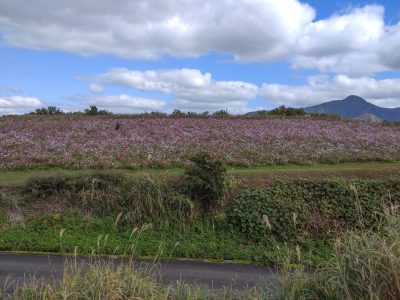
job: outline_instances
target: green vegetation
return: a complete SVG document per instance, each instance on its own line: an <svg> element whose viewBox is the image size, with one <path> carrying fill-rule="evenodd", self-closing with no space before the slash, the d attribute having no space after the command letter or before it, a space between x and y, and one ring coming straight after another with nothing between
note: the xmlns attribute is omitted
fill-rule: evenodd
<svg viewBox="0 0 400 300"><path fill-rule="evenodd" d="M370 228L377 224L383 205L389 202L394 205L400 204L400 182L396 180L376 181L354 180L350 181L338 180L292 180L294 181L277 182L263 189L243 189L239 191L228 212L228 220L235 230L241 233L248 239L259 240L265 237L273 236L283 241L294 242L307 238L313 239L334 237L343 230L362 228Z"/></svg>
<svg viewBox="0 0 400 300"><path fill-rule="evenodd" d="M131 225L142 224L148 222L158 223L159 221L166 220L182 223L190 219L193 214L193 204L191 200L173 190L164 180L153 178L145 174L131 178L126 177L123 172L115 171L101 171L89 174L76 176L58 175L51 177L33 178L27 182L22 191L22 202L28 206L34 206L39 203L50 203L54 206L62 207L63 212L67 210L78 211L97 217L105 217L114 213L124 214L125 218Z"/></svg>
<svg viewBox="0 0 400 300"><path fill-rule="evenodd" d="M276 264L280 257L286 255L287 251L283 243L277 242L273 239L267 239L262 242L254 243L237 236L234 232L229 230L222 220L216 218L194 221L182 227L172 224L167 221L162 222L157 225L151 224L144 224L140 226L131 226L125 220L125 215L116 215L100 218L93 217L79 213L69 213L65 214L49 213L40 216L22 217L18 223L18 213L7 214L15 219L7 221L2 224L0 242L0 251L23 251L76 253L83 255L89 255L93 253L141 257L158 257L166 259L176 258L208 259L218 261L231 260L241 262L250 262L268 265ZM321 241L306 240L300 244L304 252L304 260L307 265L317 265L322 263L329 255L332 250L330 245ZM131 249L132 243L135 243L135 248Z"/></svg>
<svg viewBox="0 0 400 300"><path fill-rule="evenodd" d="M231 185L230 179L227 175L227 171L226 167L222 161L213 159L210 155L204 152L201 152L194 156L191 160L193 164L188 166L184 173L183 188L184 192L188 194L193 199L197 201L205 212L209 212L213 209L220 207L222 205Z"/></svg>

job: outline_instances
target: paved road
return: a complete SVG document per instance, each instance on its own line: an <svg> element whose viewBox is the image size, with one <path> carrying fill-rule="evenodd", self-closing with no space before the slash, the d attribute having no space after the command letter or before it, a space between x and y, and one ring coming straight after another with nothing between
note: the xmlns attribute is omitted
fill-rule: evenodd
<svg viewBox="0 0 400 300"><path fill-rule="evenodd" d="M153 269L156 276L163 284L169 284L181 280L190 283L194 283L202 285L206 285L213 288L220 288L224 287L241 288L267 285L273 287L277 285L278 276L276 270L263 267L230 263L221 263L201 262L186 260L181 260L177 261L159 261ZM21 282L32 275L38 278L47 280L51 278L60 278L63 271L65 260L70 261L74 258L54 255L20 254L4 253L0 253L0 287L3 287L8 278L12 275L13 280ZM139 267L149 266L149 261L136 261ZM120 258L112 258L113 262L117 264L128 261ZM83 263L87 262L87 258L79 258Z"/></svg>

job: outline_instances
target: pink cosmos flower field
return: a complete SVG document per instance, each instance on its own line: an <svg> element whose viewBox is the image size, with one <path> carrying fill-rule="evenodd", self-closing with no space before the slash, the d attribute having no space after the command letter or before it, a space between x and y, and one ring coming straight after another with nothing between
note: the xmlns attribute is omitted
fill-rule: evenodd
<svg viewBox="0 0 400 300"><path fill-rule="evenodd" d="M0 117L0 169L44 167L89 168L111 168L166 167L184 164L192 155L201 150L205 150L232 165L286 164L291 163L306 164L324 162L338 163L347 161L392 160L400 160L400 129L395 127L360 122L304 119L288 119L278 118L274 119L216 118L155 118L63 116L49 117ZM118 132L113 128L118 120L123 125Z"/></svg>

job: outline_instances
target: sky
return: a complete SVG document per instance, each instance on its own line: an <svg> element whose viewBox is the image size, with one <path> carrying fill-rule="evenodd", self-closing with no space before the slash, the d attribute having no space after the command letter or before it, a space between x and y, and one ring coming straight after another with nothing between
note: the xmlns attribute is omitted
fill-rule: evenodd
<svg viewBox="0 0 400 300"><path fill-rule="evenodd" d="M91 105L117 113L138 113L154 111L170 112L176 109L199 112L225 109L234 114L263 109L270 109L280 105L304 107L356 94L377 105L385 107L400 107L400 0L357 1L305 0L131 0L74 0L64 1L42 0L0 0L0 114L20 114L51 105L59 107L65 111L79 111Z"/></svg>

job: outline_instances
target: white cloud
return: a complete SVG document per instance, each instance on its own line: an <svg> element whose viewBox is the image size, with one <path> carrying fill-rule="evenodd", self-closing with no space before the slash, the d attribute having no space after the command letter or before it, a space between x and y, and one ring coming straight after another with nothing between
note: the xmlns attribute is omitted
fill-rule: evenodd
<svg viewBox="0 0 400 300"><path fill-rule="evenodd" d="M109 95L93 97L81 97L79 101L88 105L95 105L102 109L106 109L118 113L138 113L156 111L160 111L164 110L166 104L167 103L163 100L148 98L141 98L128 95L123 94L119 95Z"/></svg>
<svg viewBox="0 0 400 300"><path fill-rule="evenodd" d="M104 88L101 86L97 84L93 83L92 82L89 86L89 90L93 93L102 93L104 92Z"/></svg>
<svg viewBox="0 0 400 300"><path fill-rule="evenodd" d="M386 107L400 107L400 79L391 79L377 80L373 78L367 77L352 78L345 75L338 75L333 78L322 76L310 77L306 85L263 84L260 90L260 96L270 103L281 104L296 106L305 106L317 104L331 100L342 99L352 94L358 95L375 104Z"/></svg>
<svg viewBox="0 0 400 300"><path fill-rule="evenodd" d="M117 5L115 1L107 0L95 3L85 0L75 0L64 2L56 2L49 0L38 0L33 7L20 0L0 2L0 22L4 25L2 30L4 39L10 45L39 49L61 50L85 55L98 54L110 54L133 59L154 59L162 55L183 56L195 56L207 53L212 50L231 53L238 58L271 60L283 57L287 51L286 42L297 38L303 27L314 19L314 11L311 7L296 0L248 0L239 2L227 0L216 1L210 0L175 1L151 0L119 1Z"/></svg>
<svg viewBox="0 0 400 300"><path fill-rule="evenodd" d="M289 85L269 83L265 83L260 87L251 83L238 81L218 81L213 79L211 73L204 73L196 69L181 69L140 71L117 68L97 76L98 81L111 85L122 86L149 92L161 92L173 98L170 106L184 110L201 111L213 111L221 109L227 109L233 113L241 113L251 110L248 103L255 99L262 99L271 104L283 104L291 106L306 106L316 104L335 99L342 99L352 94L358 95L378 105L389 107L400 107L400 78L378 80L371 77L351 77L343 74L334 76L321 75L309 77L306 85Z"/></svg>
<svg viewBox="0 0 400 300"><path fill-rule="evenodd" d="M42 106L42 102L38 99L33 97L13 96L9 97L5 96L0 96L0 114L16 114L25 113L31 111L31 110L39 107Z"/></svg>
<svg viewBox="0 0 400 300"><path fill-rule="evenodd" d="M375 5L370 5L362 8L354 9L346 14L338 15L311 23L305 29L304 34L299 41L297 50L292 59L294 67L299 68L316 68L322 71L331 71L353 75L362 75L389 69L390 67L384 63L379 55L378 50L385 47L381 40L386 36L386 30L384 22L384 7Z"/></svg>
<svg viewBox="0 0 400 300"><path fill-rule="evenodd" d="M144 91L156 92L160 92L172 95L175 99L173 104L176 108L199 110L214 110L224 108L228 108L234 110L239 107L245 107L248 101L253 99L257 96L258 88L255 84L239 81L215 81L210 73L203 73L199 70L195 69L179 69L143 71L130 70L123 68L116 68L97 77L99 81L111 84L130 87Z"/></svg>
<svg viewBox="0 0 400 300"><path fill-rule="evenodd" d="M359 8L350 9L321 20L315 21L315 12L312 7L297 0L244 0L240 1L222 0L218 1L208 0L176 1L154 0L118 1L106 0L94 3L88 0L75 0L59 2L48 0L37 0L34 5L28 5L22 0L0 1L0 32L5 43L13 46L37 49L58 50L86 55L109 54L130 59L155 59L166 55L180 57L200 56L214 51L231 54L237 60L270 62L280 60L290 60L295 68L316 68L322 71L329 71L354 76L364 76L375 72L400 69L400 25L387 25L384 21L384 7L379 5L369 5Z"/></svg>

